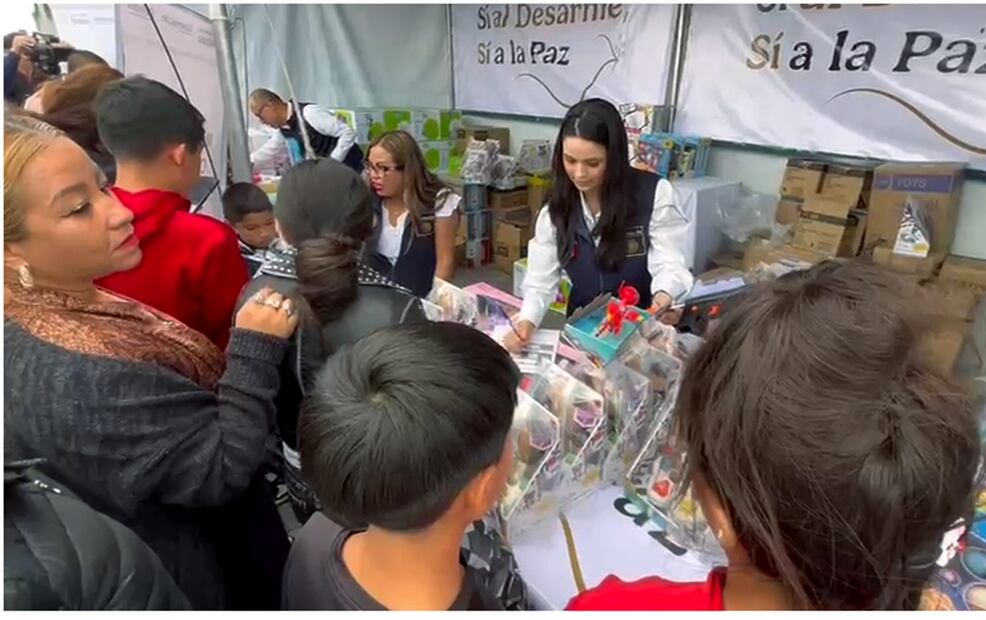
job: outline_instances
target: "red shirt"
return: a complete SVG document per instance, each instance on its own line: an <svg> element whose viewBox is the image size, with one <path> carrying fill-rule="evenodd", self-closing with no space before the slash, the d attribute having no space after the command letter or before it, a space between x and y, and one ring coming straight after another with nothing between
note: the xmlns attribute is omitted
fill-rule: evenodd
<svg viewBox="0 0 986 620"><path fill-rule="evenodd" d="M572 599L567 606L567 610L574 611L724 611L723 594L726 572L725 568L716 568L710 574L706 582L681 583L668 581L658 577L649 577L633 582L625 582L612 575L604 579L599 586L586 591Z"/></svg>
<svg viewBox="0 0 986 620"><path fill-rule="evenodd" d="M109 290L142 302L175 318L205 335L221 348L225 348L238 295L248 279L248 272L239 251L236 233L224 223L207 216L189 213L190 202L176 193L152 189L132 193L119 188L112 188L120 202L134 213L135 234L139 239L143 257L139 265L130 271L116 273L99 280L97 284Z"/></svg>

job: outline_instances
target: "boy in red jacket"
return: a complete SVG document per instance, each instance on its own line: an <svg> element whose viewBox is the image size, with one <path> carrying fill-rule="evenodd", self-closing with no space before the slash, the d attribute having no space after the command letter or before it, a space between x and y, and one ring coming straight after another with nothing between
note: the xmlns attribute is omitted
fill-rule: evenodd
<svg viewBox="0 0 986 620"><path fill-rule="evenodd" d="M207 336L222 349L228 341L231 319L239 293L249 277L240 255L235 232L221 221L206 216L191 214L188 196L199 181L205 137L204 118L192 104L167 86L144 77L131 77L108 85L95 100L95 108L100 139L117 160L117 178L113 192L122 203L133 212L135 233L140 240L144 259L136 268L105 277L97 283L112 291L145 303L174 317Z"/></svg>

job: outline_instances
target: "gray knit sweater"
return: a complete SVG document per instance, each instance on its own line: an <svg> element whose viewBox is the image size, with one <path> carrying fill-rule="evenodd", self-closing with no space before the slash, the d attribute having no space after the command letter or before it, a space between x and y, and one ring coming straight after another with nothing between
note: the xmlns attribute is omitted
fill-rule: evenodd
<svg viewBox="0 0 986 620"><path fill-rule="evenodd" d="M12 321L4 321L4 439L6 460L38 456L48 459L44 471L65 484L91 506L128 525L155 550L196 608L218 608L222 603L222 579L214 547L215 509L241 494L265 459L265 443L274 415L273 398L279 387L278 367L286 349L285 341L234 328L227 350L227 366L216 391L208 391L171 370L151 364L128 362L76 353L35 338Z"/></svg>

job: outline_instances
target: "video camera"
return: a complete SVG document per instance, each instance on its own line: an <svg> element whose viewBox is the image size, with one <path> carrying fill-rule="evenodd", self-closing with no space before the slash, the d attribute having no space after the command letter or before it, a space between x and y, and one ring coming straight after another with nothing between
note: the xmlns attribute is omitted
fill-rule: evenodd
<svg viewBox="0 0 986 620"><path fill-rule="evenodd" d="M71 46L63 44L58 36L34 32L32 36L35 40L35 46L31 54L31 59L36 69L48 76L55 77L61 74L60 63L66 61L74 50Z"/></svg>

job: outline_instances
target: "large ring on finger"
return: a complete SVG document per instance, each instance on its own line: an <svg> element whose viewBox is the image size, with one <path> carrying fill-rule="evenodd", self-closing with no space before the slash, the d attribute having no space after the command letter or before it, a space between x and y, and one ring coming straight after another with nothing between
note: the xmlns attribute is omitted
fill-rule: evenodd
<svg viewBox="0 0 986 620"><path fill-rule="evenodd" d="M280 309L282 305L282 301L273 299L273 295L263 300L263 304L269 307L276 309Z"/></svg>
<svg viewBox="0 0 986 620"><path fill-rule="evenodd" d="M294 311L292 303L290 299L284 299L280 305L280 309L285 312L288 316L292 315Z"/></svg>
<svg viewBox="0 0 986 620"><path fill-rule="evenodd" d="M263 305L265 304L265 301L270 294L265 292L264 290L260 290L251 297L251 301L256 304Z"/></svg>

